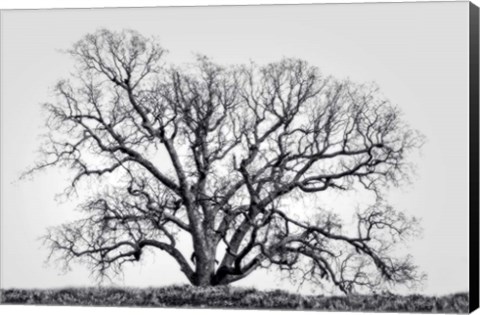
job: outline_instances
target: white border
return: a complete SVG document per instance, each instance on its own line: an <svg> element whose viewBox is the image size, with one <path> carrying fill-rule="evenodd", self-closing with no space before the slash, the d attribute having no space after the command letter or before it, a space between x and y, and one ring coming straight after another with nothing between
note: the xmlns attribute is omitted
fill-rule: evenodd
<svg viewBox="0 0 480 315"><path fill-rule="evenodd" d="M314 0L227 0L229 1L221 0L136 0L71 0L67 1L57 0L15 0L8 3L0 3L0 9L35 9L58 8L93 8L116 7L145 7L168 6L192 6L245 5L252 5L293 4L297 4L328 3L332 4L357 3L378 3L401 2L448 2L452 0L437 0L433 1L425 0L407 0L403 1L395 0L329 0L322 1ZM479 4L480 0L474 0L473 2Z"/></svg>

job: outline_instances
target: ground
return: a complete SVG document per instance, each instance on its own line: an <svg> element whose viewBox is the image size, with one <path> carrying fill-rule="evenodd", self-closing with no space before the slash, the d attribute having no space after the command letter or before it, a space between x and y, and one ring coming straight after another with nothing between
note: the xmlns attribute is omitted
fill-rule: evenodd
<svg viewBox="0 0 480 315"><path fill-rule="evenodd" d="M197 288L190 286L170 286L168 287L142 289L136 288L71 288L44 290L33 290L9 289L1 291L1 302L5 304L33 304L56 305L132 306L149 307L196 307L229 308L276 309L304 309L350 311L408 312L468 313L469 299L468 293L460 293L436 297L432 296L415 295L403 296L386 294L376 295L356 295L344 296L302 295L289 293L280 290L270 291L259 291L255 289L241 288L228 286L207 288Z"/></svg>

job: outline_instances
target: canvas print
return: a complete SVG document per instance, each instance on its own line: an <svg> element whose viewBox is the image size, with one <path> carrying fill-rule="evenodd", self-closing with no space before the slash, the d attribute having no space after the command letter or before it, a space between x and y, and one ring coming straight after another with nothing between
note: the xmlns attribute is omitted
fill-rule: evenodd
<svg viewBox="0 0 480 315"><path fill-rule="evenodd" d="M471 170L468 161L478 162L469 145L476 120L469 117L472 104L470 67L473 42L469 39L478 9L467 2L420 3L129 8L80 10L9 10L1 13L1 303L9 304L296 309L399 312L468 312L478 301L478 271L471 271L478 252L469 251L469 233L478 233L478 214L471 214Z"/></svg>

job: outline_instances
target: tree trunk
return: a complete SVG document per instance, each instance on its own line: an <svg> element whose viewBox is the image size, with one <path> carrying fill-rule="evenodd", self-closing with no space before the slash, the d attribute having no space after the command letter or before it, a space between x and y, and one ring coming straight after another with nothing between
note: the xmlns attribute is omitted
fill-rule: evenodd
<svg viewBox="0 0 480 315"><path fill-rule="evenodd" d="M203 232L192 240L197 243L194 244L194 253L192 259L195 264L195 272L193 284L197 286L209 286L213 285L213 281L215 273L216 255L216 249L212 242L210 241L211 233L207 233Z"/></svg>
<svg viewBox="0 0 480 315"><path fill-rule="evenodd" d="M192 284L196 286L210 286L214 285L213 281L215 273L215 257L211 252L204 252L200 254L195 254L195 262L196 266L194 278Z"/></svg>

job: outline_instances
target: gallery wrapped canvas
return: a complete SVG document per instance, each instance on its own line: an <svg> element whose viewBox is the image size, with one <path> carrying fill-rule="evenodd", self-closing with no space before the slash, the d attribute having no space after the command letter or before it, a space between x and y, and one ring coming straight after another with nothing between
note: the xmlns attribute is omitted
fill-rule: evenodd
<svg viewBox="0 0 480 315"><path fill-rule="evenodd" d="M468 2L434 2L430 3L390 3L131 8L31 10L3 10L1 18L1 304L27 304L150 307L189 307L406 312L468 312L478 307L478 7Z"/></svg>

